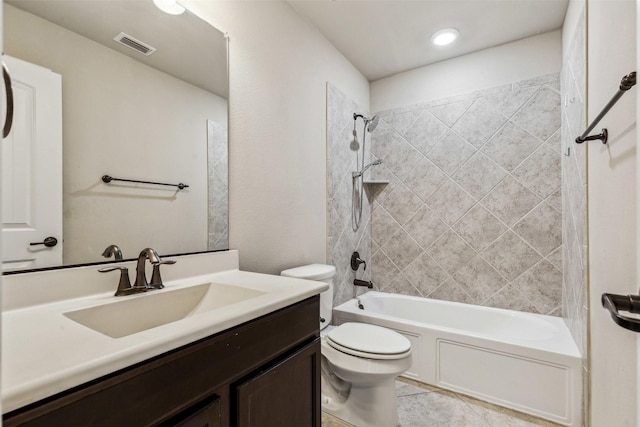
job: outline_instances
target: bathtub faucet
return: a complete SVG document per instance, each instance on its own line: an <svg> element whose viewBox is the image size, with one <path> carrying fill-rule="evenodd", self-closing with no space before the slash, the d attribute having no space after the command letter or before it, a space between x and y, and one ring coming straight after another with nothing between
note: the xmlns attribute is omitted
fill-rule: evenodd
<svg viewBox="0 0 640 427"><path fill-rule="evenodd" d="M371 289L373 288L373 283L370 281L366 281L358 279L354 279L354 283L353 281L354 286L362 286Z"/></svg>

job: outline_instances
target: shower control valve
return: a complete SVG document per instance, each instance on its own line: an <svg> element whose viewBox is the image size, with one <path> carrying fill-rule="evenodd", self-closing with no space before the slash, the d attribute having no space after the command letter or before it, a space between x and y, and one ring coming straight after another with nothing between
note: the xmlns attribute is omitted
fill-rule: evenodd
<svg viewBox="0 0 640 427"><path fill-rule="evenodd" d="M353 253L351 257L351 269L356 272L359 268L360 264L364 264L364 270L366 270L366 261L362 260L360 257L359 253L357 251L353 252Z"/></svg>

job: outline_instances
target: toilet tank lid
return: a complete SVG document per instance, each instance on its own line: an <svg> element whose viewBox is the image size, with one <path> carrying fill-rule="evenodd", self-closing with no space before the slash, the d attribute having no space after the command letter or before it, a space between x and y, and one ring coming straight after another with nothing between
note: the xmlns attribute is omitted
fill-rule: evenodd
<svg viewBox="0 0 640 427"><path fill-rule="evenodd" d="M303 266L297 267L282 271L280 275L284 276L312 280L320 280L334 277L336 270L335 266L323 264L312 264Z"/></svg>

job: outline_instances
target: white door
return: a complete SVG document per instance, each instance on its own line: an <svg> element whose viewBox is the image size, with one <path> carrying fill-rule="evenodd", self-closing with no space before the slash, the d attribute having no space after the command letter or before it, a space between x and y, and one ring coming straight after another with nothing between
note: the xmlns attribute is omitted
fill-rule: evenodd
<svg viewBox="0 0 640 427"><path fill-rule="evenodd" d="M45 68L4 55L2 59L6 64L11 76L14 98L14 116L12 131L2 142L1 192L2 198L2 269L6 271L62 265L62 121L61 76ZM53 239L57 239L57 244L53 245Z"/></svg>

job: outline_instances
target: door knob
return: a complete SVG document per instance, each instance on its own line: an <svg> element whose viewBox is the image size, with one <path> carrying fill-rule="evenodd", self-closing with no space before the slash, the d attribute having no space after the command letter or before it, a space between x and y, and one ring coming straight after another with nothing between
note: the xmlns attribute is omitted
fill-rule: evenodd
<svg viewBox="0 0 640 427"><path fill-rule="evenodd" d="M43 242L34 242L30 243L30 246L43 245L47 247L53 247L57 245L58 241L55 237L46 237Z"/></svg>

